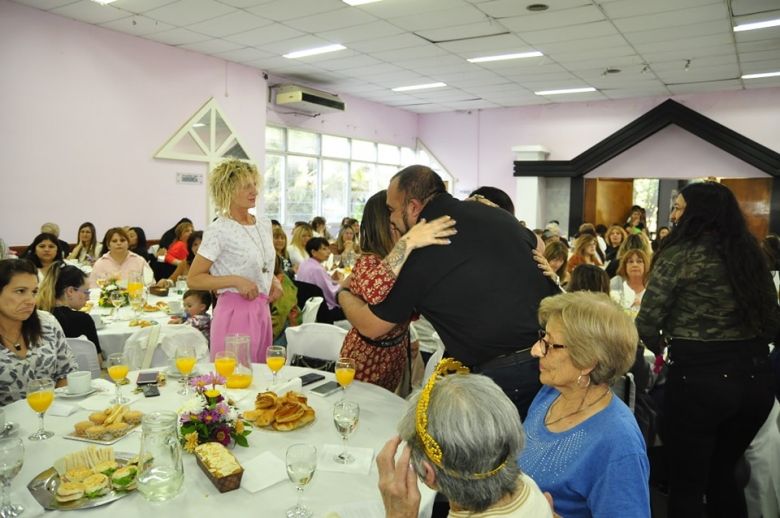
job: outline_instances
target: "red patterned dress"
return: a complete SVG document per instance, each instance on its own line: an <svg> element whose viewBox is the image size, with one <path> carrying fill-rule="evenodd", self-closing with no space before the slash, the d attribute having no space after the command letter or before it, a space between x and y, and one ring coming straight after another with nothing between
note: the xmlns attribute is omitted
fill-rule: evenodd
<svg viewBox="0 0 780 518"><path fill-rule="evenodd" d="M374 340L370 340L360 335L355 328L351 329L345 338L341 351L341 356L354 359L357 364L355 379L379 385L391 391L395 391L400 382L407 363L407 352L409 345L409 320L395 326L390 332ZM378 256L365 254L358 259L352 271L350 290L354 295L359 297L369 304L375 304L383 301L394 285L396 278L392 271Z"/></svg>

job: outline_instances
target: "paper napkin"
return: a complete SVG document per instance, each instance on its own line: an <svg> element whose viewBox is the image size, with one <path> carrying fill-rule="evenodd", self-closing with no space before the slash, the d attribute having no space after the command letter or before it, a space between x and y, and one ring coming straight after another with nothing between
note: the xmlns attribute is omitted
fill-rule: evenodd
<svg viewBox="0 0 780 518"><path fill-rule="evenodd" d="M79 402L80 407L87 410L97 411L104 410L112 405L111 400L114 399L115 392L99 392ZM123 404L128 405L142 398L142 394L135 394L131 393L126 388L123 391L123 396L128 399L128 402Z"/></svg>
<svg viewBox="0 0 780 518"><path fill-rule="evenodd" d="M317 470L322 471L340 472L367 475L371 469L374 453L372 448L350 447L345 449L355 458L354 462L347 464L340 464L333 459L345 450L344 445L325 444L319 451Z"/></svg>
<svg viewBox="0 0 780 518"><path fill-rule="evenodd" d="M65 417L69 416L78 410L76 406L68 404L55 400L51 405L47 411L47 414L53 416Z"/></svg>
<svg viewBox="0 0 780 518"><path fill-rule="evenodd" d="M241 483L241 487L250 492L254 493L274 485L287 479L286 467L283 461L270 452L266 452L254 458L248 462L244 463L244 472Z"/></svg>

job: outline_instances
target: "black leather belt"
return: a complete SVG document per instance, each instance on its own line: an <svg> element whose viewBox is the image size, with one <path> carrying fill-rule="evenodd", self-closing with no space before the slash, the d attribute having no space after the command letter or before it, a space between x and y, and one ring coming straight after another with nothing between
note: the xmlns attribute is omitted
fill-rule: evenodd
<svg viewBox="0 0 780 518"><path fill-rule="evenodd" d="M533 346L518 350L510 353L496 357L474 367L472 370L479 372L483 371L487 369L492 369L504 367L526 361L533 358L531 354L531 350Z"/></svg>
<svg viewBox="0 0 780 518"><path fill-rule="evenodd" d="M358 333L363 340L370 345L383 348L395 347L403 343L404 338L408 335L408 331L398 335L394 337L382 339L383 340L376 340L368 338Z"/></svg>

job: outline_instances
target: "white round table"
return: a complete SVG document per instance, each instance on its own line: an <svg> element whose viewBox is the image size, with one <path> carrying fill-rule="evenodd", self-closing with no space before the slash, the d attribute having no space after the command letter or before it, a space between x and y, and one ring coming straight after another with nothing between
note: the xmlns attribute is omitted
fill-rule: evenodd
<svg viewBox="0 0 780 518"><path fill-rule="evenodd" d="M296 500L295 488L288 480L251 494L243 488L220 494L197 465L193 455L184 453L185 482L181 493L167 502L149 503L137 492L92 512L96 516L139 518L139 513L152 512L157 516L234 516L283 517ZM11 492L12 501L25 507L24 517L44 516L48 518L59 516L72 516L73 511L45 511L33 498L26 486L37 474L51 467L53 461L64 454L87 447L88 443L63 439L64 435L72 431L74 423L87 419L91 411L82 409L67 417L46 416L46 428L57 434L47 441L31 442L27 438L37 427L37 417L24 400L5 406L6 420L20 424L19 436L23 438L26 451L22 472L12 481ZM332 405L342 397L341 392L325 397L310 393L310 389L335 378L332 373L323 373L327 379L303 388L316 415L315 422L305 427L288 433L255 428L248 438L249 448L237 446L232 451L242 465L268 450L284 462L286 448L295 443L310 443L320 448L326 444L341 444L332 421ZM395 432L397 423L406 410L406 401L382 388L367 383L355 382L347 389L346 397L359 403L361 411L359 426L349 439L349 445L374 449L374 456ZM318 471L304 492L303 503L314 511L314 517L325 517L345 504L358 503L381 503L376 466L373 461L369 474L365 475ZM133 401L130 407L146 412L157 410L175 410L188 398L175 394L180 385L170 378L166 386L160 388L161 396ZM249 395L238 403L240 410L253 408L255 395L271 382L270 370L263 363L254 366L254 380L248 391ZM138 453L141 433L135 431L113 445L115 451ZM422 498L420 517L430 518L435 493L420 483ZM288 379L313 370L287 366L280 371L280 378ZM78 405L81 400L58 399L59 402ZM126 395L133 388L132 384L122 388ZM363 514L360 518L370 518L375 515ZM128 378L135 381L135 373L131 373Z"/></svg>

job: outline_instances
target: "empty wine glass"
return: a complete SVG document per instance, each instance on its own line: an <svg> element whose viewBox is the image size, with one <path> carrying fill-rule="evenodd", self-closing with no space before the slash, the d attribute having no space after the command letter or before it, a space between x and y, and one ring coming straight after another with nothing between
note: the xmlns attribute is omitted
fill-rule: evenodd
<svg viewBox="0 0 780 518"><path fill-rule="evenodd" d="M33 379L28 383L26 399L29 405L39 415L39 429L27 438L33 441L45 440L53 436L53 432L44 430L44 414L54 400L54 393L55 383L50 379L43 378L41 379Z"/></svg>
<svg viewBox="0 0 780 518"><path fill-rule="evenodd" d="M10 498L10 488L12 479L20 472L23 465L24 457L24 445L22 440L17 437L8 437L0 439L0 482L2 485L2 501L0 501L0 517L7 518L19 516L23 512L24 508L20 505L11 503Z"/></svg>
<svg viewBox="0 0 780 518"><path fill-rule="evenodd" d="M189 379L197 361L195 346L191 344L179 344L176 349L175 356L175 363L178 370L184 379L183 386L177 393L185 396L189 395Z"/></svg>
<svg viewBox="0 0 780 518"><path fill-rule="evenodd" d="M266 363L273 374L273 379L272 383L274 386L277 382L277 374L285 364L286 358L286 347L278 345L272 345L266 351Z"/></svg>
<svg viewBox="0 0 780 518"><path fill-rule="evenodd" d="M296 487L298 498L295 506L287 510L286 515L289 518L309 518L313 515L312 511L303 505L301 501L304 488L312 479L317 466L317 450L315 446L307 444L294 444L287 449L286 456L286 467L288 476L291 481Z"/></svg>
<svg viewBox="0 0 780 518"><path fill-rule="evenodd" d="M343 441L344 451L333 458L336 462L342 464L351 464L356 459L347 451L347 441L351 433L356 429L359 419L360 409L357 402L345 400L341 400L334 405L333 414L334 424Z"/></svg>
<svg viewBox="0 0 780 518"><path fill-rule="evenodd" d="M145 287L141 286L140 288L136 288L133 292L128 294L130 305L134 312L136 320L137 319L141 318L147 301L147 293Z"/></svg>
<svg viewBox="0 0 780 518"><path fill-rule="evenodd" d="M124 353L115 353L110 355L109 354L107 371L109 375L116 384L116 395L114 399L110 401L113 404L123 404L130 401L122 395L121 391L120 384L126 377L129 371L129 363L127 358Z"/></svg>
<svg viewBox="0 0 780 518"><path fill-rule="evenodd" d="M116 321L119 320L119 308L125 304L125 294L119 290L114 290L109 295L109 299L110 303L114 306L114 311L112 321Z"/></svg>

